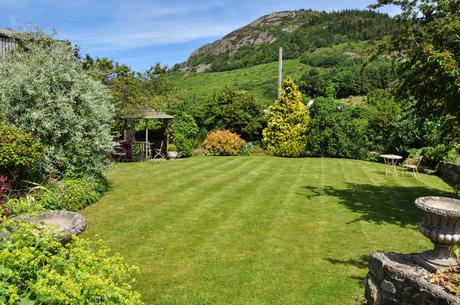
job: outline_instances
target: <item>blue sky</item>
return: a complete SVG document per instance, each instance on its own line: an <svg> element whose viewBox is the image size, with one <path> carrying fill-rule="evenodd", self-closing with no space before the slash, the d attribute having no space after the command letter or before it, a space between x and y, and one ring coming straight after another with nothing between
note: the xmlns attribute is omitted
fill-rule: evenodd
<svg viewBox="0 0 460 305"><path fill-rule="evenodd" d="M27 29L29 24L35 24L48 31L56 27L59 31L58 37L67 39L80 46L83 54L88 53L94 56L107 56L121 63L126 63L136 70L141 71L158 62L169 65L184 61L192 51L206 43L211 42L263 15L278 11L304 8L329 11L350 8L366 8L373 0L244 0L134 0L109 0L103 1L89 0L0 0L0 27L8 27L21 30ZM397 11L393 7L382 10L392 15Z"/></svg>

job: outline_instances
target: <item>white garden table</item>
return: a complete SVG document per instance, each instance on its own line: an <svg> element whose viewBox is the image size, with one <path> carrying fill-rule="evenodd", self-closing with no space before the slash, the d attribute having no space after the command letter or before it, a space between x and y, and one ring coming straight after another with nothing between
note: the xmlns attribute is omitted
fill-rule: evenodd
<svg viewBox="0 0 460 305"><path fill-rule="evenodd" d="M392 174L397 175L397 171L396 168L398 161L402 159L403 157L398 155L392 154L383 154L379 156L382 158L383 158L385 166L385 174L387 175Z"/></svg>

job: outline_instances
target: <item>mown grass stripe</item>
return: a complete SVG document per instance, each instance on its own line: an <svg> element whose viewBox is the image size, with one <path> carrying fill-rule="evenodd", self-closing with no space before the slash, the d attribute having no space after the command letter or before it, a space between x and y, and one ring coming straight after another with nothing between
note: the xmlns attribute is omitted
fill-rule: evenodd
<svg viewBox="0 0 460 305"><path fill-rule="evenodd" d="M420 180L409 177L384 177L383 165L353 160L323 158L290 159L267 157L203 158L153 164L128 164L112 169L109 178L114 187L97 203L82 211L88 222L88 228L83 237L95 239L97 234L108 242L109 247L123 255L129 261L141 267L135 287L141 291L145 303L154 305L251 304L283 305L306 304L351 304L362 292L359 279L367 271L362 256L374 250L413 252L427 248L430 244L413 228L420 220L405 203L417 195L451 190L439 178L423 175ZM153 183L158 176L166 176L161 183Z"/></svg>

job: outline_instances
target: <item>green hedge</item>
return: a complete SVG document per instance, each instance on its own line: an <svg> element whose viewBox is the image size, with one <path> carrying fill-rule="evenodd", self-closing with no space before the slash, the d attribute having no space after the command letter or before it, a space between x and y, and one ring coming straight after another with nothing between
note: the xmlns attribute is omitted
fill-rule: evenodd
<svg viewBox="0 0 460 305"><path fill-rule="evenodd" d="M65 178L65 179L51 183L46 184L40 191L41 192L38 197L38 202L46 209L54 210L55 209L59 210L78 211L97 201L106 189L106 181L102 179L78 178Z"/></svg>
<svg viewBox="0 0 460 305"><path fill-rule="evenodd" d="M9 232L5 241L0 242L0 304L21 305L46 304L51 305L65 304L72 305L96 304L127 305L142 305L139 294L131 289L132 273L136 272L137 268L127 264L120 255L110 256L107 248L100 242L94 242L77 238L65 246L61 245L56 236L45 229L24 223L20 224L9 221L2 227Z"/></svg>

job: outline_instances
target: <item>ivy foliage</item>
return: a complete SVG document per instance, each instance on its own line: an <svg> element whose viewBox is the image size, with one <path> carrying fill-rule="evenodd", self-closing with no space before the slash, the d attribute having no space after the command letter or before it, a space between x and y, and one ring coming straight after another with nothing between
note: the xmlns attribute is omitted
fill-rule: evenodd
<svg viewBox="0 0 460 305"><path fill-rule="evenodd" d="M290 157L298 157L306 155L307 151L307 141L308 125L310 120L309 113L302 101L301 95L297 86L289 77L283 81L281 90L280 99L276 100L273 105L269 107L267 118L267 126L263 131L263 144L269 153L277 156Z"/></svg>
<svg viewBox="0 0 460 305"><path fill-rule="evenodd" d="M199 130L197 125L193 117L186 113L176 113L174 117L172 124L173 141L178 151L182 157L187 157L192 156L195 137Z"/></svg>
<svg viewBox="0 0 460 305"><path fill-rule="evenodd" d="M73 241L63 247L56 236L48 229L29 224L7 221L2 228L7 235L6 239L0 243L0 276L2 280L0 287L0 304L22 305L43 304L59 304L78 305L101 304L138 305L142 304L139 294L131 289L132 275L138 268L128 265L120 255L111 256L108 249L100 242L94 242L75 237Z"/></svg>
<svg viewBox="0 0 460 305"><path fill-rule="evenodd" d="M0 66L0 111L4 118L5 122L13 125L24 131L33 133L47 149L43 157L38 162L40 173L53 176L74 175L100 175L105 167L106 154L112 149L112 138L110 132L110 126L113 115L113 111L108 90L100 81L96 81L84 72L72 49L67 43L55 40L41 33L31 33L19 36L20 46L6 56Z"/></svg>

